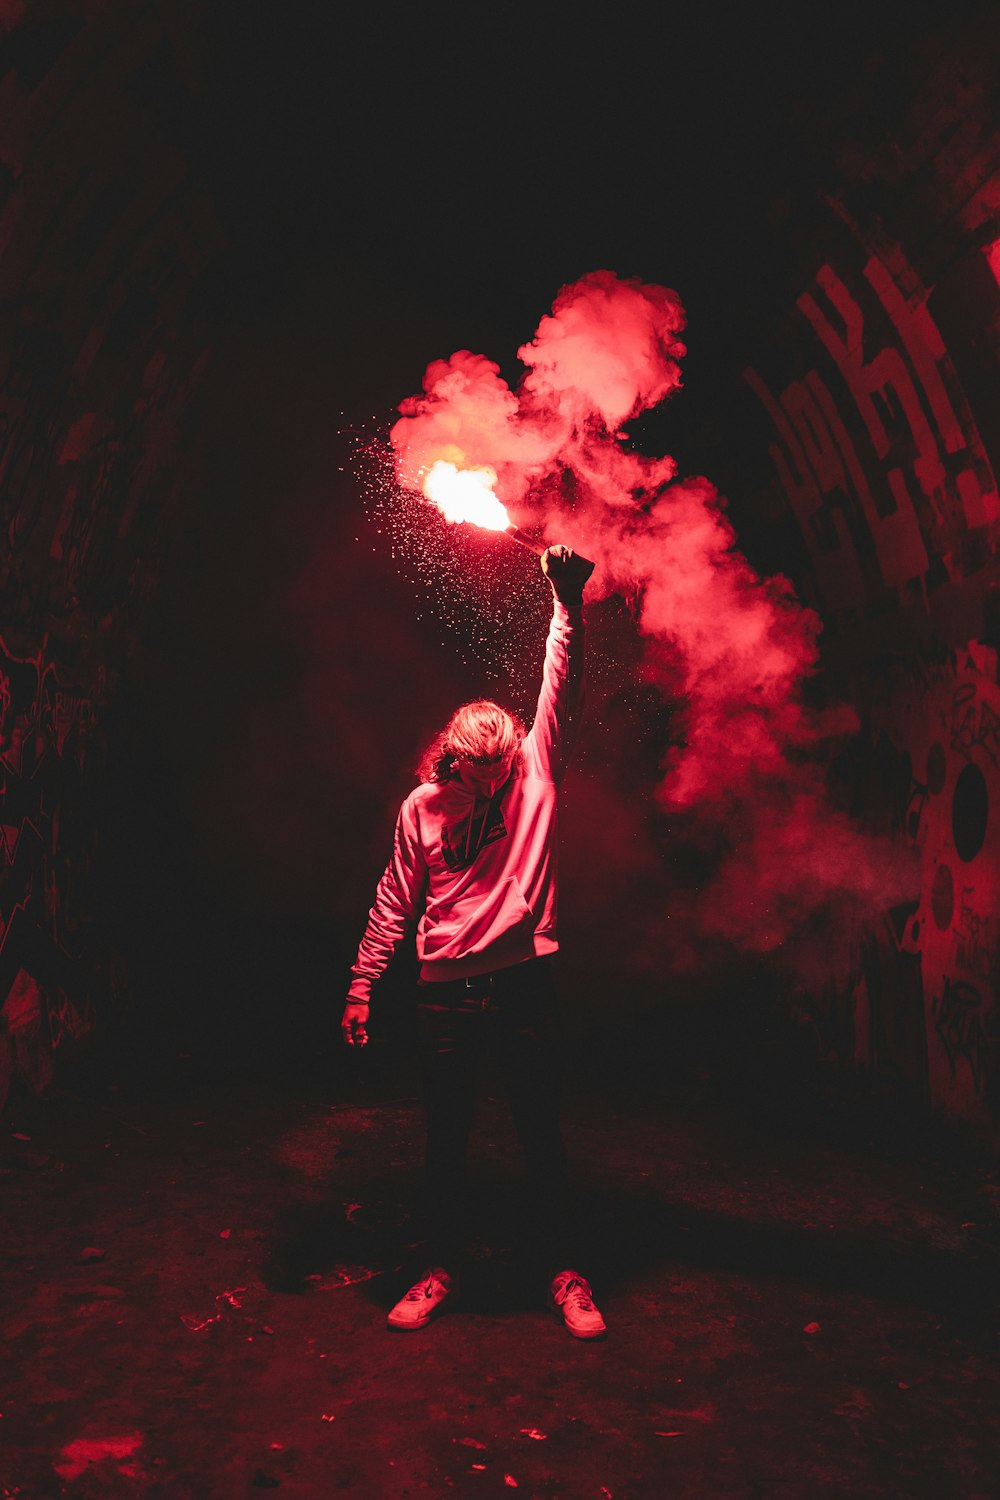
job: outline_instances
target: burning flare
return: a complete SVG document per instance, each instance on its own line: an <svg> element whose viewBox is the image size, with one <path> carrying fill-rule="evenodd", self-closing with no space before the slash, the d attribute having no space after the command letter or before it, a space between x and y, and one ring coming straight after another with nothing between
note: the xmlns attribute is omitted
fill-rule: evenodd
<svg viewBox="0 0 1000 1500"><path fill-rule="evenodd" d="M540 556L546 549L512 523L505 508L492 490L497 478L496 471L489 467L461 469L448 460L436 460L422 480L424 493L450 522L469 522L493 531L503 531L515 541Z"/></svg>
<svg viewBox="0 0 1000 1500"><path fill-rule="evenodd" d="M506 510L493 491L497 478L496 471L489 467L460 469L454 463L437 459L423 478L423 492L450 522L469 522L494 531L505 531L511 524Z"/></svg>

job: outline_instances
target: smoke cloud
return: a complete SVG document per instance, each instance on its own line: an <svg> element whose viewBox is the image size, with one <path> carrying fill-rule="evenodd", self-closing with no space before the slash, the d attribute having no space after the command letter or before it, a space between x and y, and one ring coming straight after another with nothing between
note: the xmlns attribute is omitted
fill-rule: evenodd
<svg viewBox="0 0 1000 1500"><path fill-rule="evenodd" d="M391 435L398 481L409 490L437 458L497 471L497 493L516 521L553 540L564 538L599 564L587 597L623 596L629 600L643 643L638 671L668 704L682 703L683 728L663 760L656 795L660 813L677 813L686 838L710 855L696 900L684 900L686 937L724 938L743 951L772 952L832 905L868 909L911 895L913 877L898 849L869 835L832 804L824 772L832 752L859 726L850 707L814 708L803 691L818 665L819 618L799 602L786 579L759 577L739 550L720 495L705 477L679 478L671 456L645 456L629 446L626 424L680 389L685 315L676 292L598 270L561 292L531 341L518 351L526 373L513 391L490 359L464 350L429 365L420 395L405 400Z"/></svg>

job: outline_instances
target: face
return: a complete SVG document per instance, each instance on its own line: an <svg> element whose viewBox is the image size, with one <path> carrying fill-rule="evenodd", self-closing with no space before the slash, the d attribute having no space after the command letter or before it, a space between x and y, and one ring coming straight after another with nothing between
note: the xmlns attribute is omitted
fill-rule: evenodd
<svg viewBox="0 0 1000 1500"><path fill-rule="evenodd" d="M510 776L516 752L511 751L507 754L488 759L479 757L474 760L467 757L457 757L455 762L457 779L464 788L478 797L491 798L506 782Z"/></svg>

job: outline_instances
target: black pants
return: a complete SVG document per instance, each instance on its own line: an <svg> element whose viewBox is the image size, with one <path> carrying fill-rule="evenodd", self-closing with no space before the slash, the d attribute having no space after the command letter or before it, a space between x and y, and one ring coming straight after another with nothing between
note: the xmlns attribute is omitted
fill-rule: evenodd
<svg viewBox="0 0 1000 1500"><path fill-rule="evenodd" d="M573 1265L567 1161L559 1123L556 1020L549 959L539 958L473 980L420 985L419 1017L423 1056L427 1129L424 1204L430 1262L453 1269L461 1254L467 1189L467 1150L482 1065L491 1063L508 1098L523 1154L526 1178L526 1225L530 1258L542 1270L550 1274Z"/></svg>

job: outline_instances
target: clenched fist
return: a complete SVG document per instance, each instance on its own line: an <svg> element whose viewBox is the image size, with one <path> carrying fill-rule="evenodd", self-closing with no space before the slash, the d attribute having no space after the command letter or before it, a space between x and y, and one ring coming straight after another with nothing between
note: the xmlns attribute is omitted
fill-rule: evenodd
<svg viewBox="0 0 1000 1500"><path fill-rule="evenodd" d="M366 1003L348 1001L345 1006L341 1024L342 1036L348 1046L365 1046L368 1041L367 1025L370 1006Z"/></svg>

